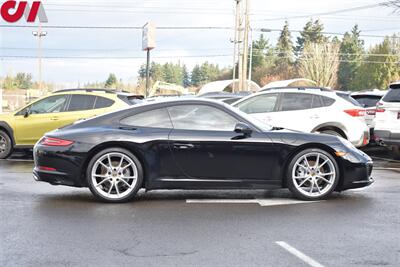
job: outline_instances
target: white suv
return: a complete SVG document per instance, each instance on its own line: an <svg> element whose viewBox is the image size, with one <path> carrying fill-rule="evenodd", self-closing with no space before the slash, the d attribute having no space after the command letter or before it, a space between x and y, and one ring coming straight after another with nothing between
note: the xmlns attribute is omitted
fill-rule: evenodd
<svg viewBox="0 0 400 267"><path fill-rule="evenodd" d="M376 109L375 128L375 134L378 140L389 146L392 150L394 158L400 159L400 82L390 84L390 89L384 97L379 102Z"/></svg>
<svg viewBox="0 0 400 267"><path fill-rule="evenodd" d="M234 103L233 106L272 126L313 133L321 133L334 135L342 137L348 140L357 147L361 147L369 144L369 129L365 122L365 109L357 105L357 102L345 93L323 88L315 88L297 87L295 88L271 88L249 96L242 99Z"/></svg>

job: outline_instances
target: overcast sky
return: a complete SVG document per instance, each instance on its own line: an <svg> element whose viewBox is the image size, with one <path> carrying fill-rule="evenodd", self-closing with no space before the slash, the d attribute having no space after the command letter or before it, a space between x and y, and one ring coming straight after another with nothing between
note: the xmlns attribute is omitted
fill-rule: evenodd
<svg viewBox="0 0 400 267"><path fill-rule="evenodd" d="M79 29L46 29L48 35L43 38L43 57L96 57L96 59L43 59L43 79L49 81L71 86L90 81L104 81L110 72L114 73L125 81L135 81L139 66L145 62L145 53L141 51L141 30ZM49 0L43 2L49 21L46 25L79 26L142 26L148 21L153 21L158 26L223 26L232 27L234 23L234 0L204 0L200 1L166 0L129 0L105 1ZM311 15L332 11L375 4L382 1L366 0L325 0L321 1L309 0L282 0L278 1L262 0L251 0L251 27L258 28L281 29L285 20L289 20L290 30L301 30L306 22L311 18L320 18L325 26L325 31L343 33L350 30L355 23L359 24L362 34L371 35L389 35L400 31L400 15L392 13L391 8L377 7L350 12L327 15ZM170 61L185 63L190 68L197 63L207 61L217 63L222 67L232 65L233 48L230 41L233 37L233 30L157 30L157 47L152 54L154 61L162 63ZM33 37L29 28L0 28L0 76L22 72L31 72L35 79L37 75L37 38ZM383 38L371 37L363 37L367 46L381 42ZM265 33L272 43L275 43L279 32ZM4 56L25 56L33 58L4 58ZM22 21L14 25L32 25ZM118 57L113 59L102 59L102 57ZM293 33L294 43L298 34ZM0 25L6 25L2 19ZM256 39L259 33L254 33Z"/></svg>

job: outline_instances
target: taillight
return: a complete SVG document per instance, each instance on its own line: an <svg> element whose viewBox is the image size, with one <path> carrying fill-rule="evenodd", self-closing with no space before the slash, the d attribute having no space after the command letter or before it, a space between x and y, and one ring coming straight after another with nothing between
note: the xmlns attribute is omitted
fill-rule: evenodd
<svg viewBox="0 0 400 267"><path fill-rule="evenodd" d="M380 113L385 112L385 109L381 106L383 106L383 103L382 102L378 102L376 109L377 114L379 112Z"/></svg>
<svg viewBox="0 0 400 267"><path fill-rule="evenodd" d="M68 146L73 144L75 142L68 140L59 139L57 138L45 137L41 140L40 144L46 146Z"/></svg>
<svg viewBox="0 0 400 267"><path fill-rule="evenodd" d="M365 110L363 109L350 109L348 110L344 110L344 112L352 116L353 117L358 117L365 116Z"/></svg>

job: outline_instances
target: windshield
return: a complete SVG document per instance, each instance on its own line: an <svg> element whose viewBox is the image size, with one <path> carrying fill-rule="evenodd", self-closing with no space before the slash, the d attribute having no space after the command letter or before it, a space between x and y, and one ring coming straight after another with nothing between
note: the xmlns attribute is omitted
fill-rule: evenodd
<svg viewBox="0 0 400 267"><path fill-rule="evenodd" d="M247 120L262 131L270 131L274 128L272 126L265 123L243 112L237 108L233 107L230 105L224 103L224 106L238 114L242 117Z"/></svg>

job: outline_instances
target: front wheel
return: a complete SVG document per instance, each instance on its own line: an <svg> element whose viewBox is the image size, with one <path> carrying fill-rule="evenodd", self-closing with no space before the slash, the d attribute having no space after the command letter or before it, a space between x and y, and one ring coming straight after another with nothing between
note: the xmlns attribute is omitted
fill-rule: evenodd
<svg viewBox="0 0 400 267"><path fill-rule="evenodd" d="M127 202L133 198L141 187L143 179L143 170L140 162L130 151L119 148L109 148L100 152L94 156L88 165L87 172L87 181L91 191L99 200L114 203Z"/></svg>
<svg viewBox="0 0 400 267"><path fill-rule="evenodd" d="M307 149L302 151L295 156L290 163L287 175L287 181L288 187L295 197L304 200L318 200L327 198L335 189L339 181L339 168L335 159L326 151L319 149Z"/></svg>
<svg viewBox="0 0 400 267"><path fill-rule="evenodd" d="M13 151L13 147L11 139L7 133L3 131L0 130L0 159L5 159L10 156L10 155Z"/></svg>

